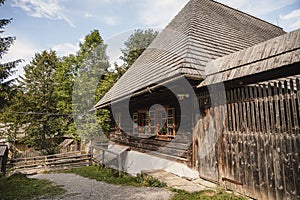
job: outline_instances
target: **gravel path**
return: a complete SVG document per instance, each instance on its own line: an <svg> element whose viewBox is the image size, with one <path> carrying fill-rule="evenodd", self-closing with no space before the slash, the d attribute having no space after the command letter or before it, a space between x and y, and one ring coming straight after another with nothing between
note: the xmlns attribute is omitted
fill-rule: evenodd
<svg viewBox="0 0 300 200"><path fill-rule="evenodd" d="M75 200L87 200L91 199L104 200L167 200L171 198L173 194L169 191L165 189L159 188L142 187L122 186L113 185L91 179L85 178L78 175L67 173L69 174L41 174L30 176L33 178L49 180L57 185L64 185L64 188L68 191L63 195L54 199Z"/></svg>

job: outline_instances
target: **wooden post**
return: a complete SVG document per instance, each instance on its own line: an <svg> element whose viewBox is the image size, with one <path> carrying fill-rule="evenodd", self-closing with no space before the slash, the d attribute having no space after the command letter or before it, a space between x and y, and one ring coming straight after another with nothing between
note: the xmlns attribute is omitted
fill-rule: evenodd
<svg viewBox="0 0 300 200"><path fill-rule="evenodd" d="M119 173L119 177L121 176L121 172L122 168L121 170L122 166L121 160L122 162L121 158L121 154L119 154L118 157L118 167Z"/></svg>
<svg viewBox="0 0 300 200"><path fill-rule="evenodd" d="M102 150L102 165L105 166L105 162L104 164L105 158L105 150Z"/></svg>

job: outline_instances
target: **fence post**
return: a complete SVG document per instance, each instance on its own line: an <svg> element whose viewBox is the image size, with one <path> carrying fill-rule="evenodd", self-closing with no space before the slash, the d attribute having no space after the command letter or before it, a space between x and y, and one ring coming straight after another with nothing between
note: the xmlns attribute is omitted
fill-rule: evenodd
<svg viewBox="0 0 300 200"><path fill-rule="evenodd" d="M91 149L90 161L90 165L94 164L93 163L93 156L94 158L93 154L94 150L94 146L92 146Z"/></svg>
<svg viewBox="0 0 300 200"><path fill-rule="evenodd" d="M121 154L119 154L118 157L118 164L119 174L119 178L121 175Z"/></svg>
<svg viewBox="0 0 300 200"><path fill-rule="evenodd" d="M104 167L105 163L104 165L105 155L105 150L102 150L102 164Z"/></svg>

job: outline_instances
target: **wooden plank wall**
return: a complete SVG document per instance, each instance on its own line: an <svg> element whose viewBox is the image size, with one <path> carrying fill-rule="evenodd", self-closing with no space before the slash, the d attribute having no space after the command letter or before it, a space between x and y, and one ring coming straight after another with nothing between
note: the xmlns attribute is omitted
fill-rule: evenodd
<svg viewBox="0 0 300 200"><path fill-rule="evenodd" d="M220 183L234 190L258 199L300 199L300 165L299 161L300 139L299 123L300 119L300 79L290 79L266 84L255 85L231 89L226 91L227 103L218 105L213 108L216 125L216 130L221 132L218 148L218 154L215 154L218 160L219 178ZM220 122L220 113L224 114L223 122Z"/></svg>

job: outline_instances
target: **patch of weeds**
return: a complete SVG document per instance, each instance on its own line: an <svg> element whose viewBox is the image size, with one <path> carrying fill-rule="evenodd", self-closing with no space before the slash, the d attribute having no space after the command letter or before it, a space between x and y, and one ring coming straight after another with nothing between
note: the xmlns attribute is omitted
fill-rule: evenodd
<svg viewBox="0 0 300 200"><path fill-rule="evenodd" d="M172 199L173 200L195 200L199 199L208 200L246 200L246 198L239 196L234 195L233 193L229 193L221 189L216 190L218 191L209 190L199 191L201 192L190 193L182 190L172 189L170 190L176 193Z"/></svg>
<svg viewBox="0 0 300 200"><path fill-rule="evenodd" d="M15 174L9 177L1 177L0 180L0 199L11 200L26 199L47 198L51 198L55 196L64 194L65 190L60 186L55 186L51 184L51 182L44 180L42 180L27 178L26 175L20 174Z"/></svg>
<svg viewBox="0 0 300 200"><path fill-rule="evenodd" d="M72 173L88 178L95 179L98 181L103 181L110 184L122 185L137 186L158 187L163 187L167 186L156 179L155 179L151 177L144 177L140 175L138 175L135 177L123 172L120 173L120 177L118 171L113 169L106 168L99 166L94 165L92 166L83 167L79 168L74 168L69 170L63 171L59 171L61 172L68 173Z"/></svg>

